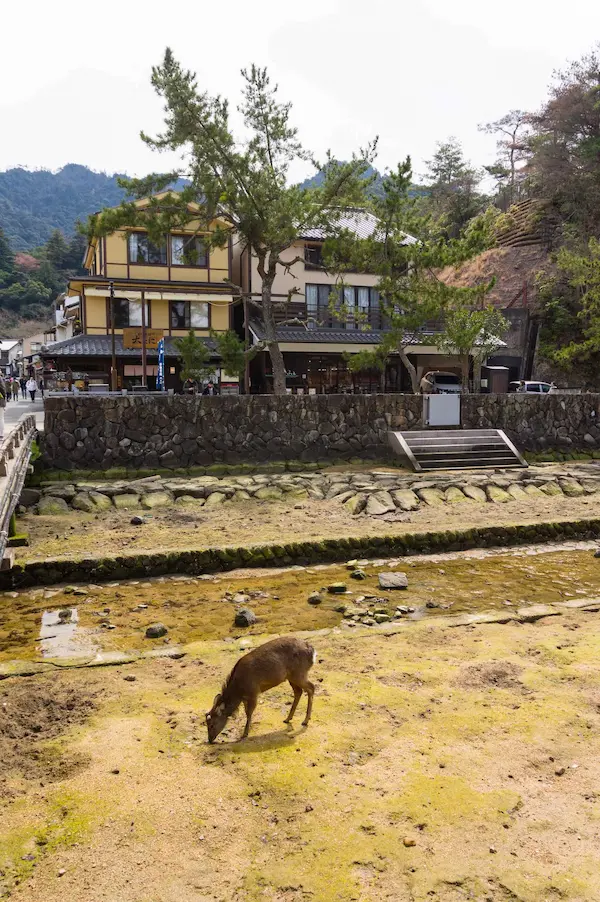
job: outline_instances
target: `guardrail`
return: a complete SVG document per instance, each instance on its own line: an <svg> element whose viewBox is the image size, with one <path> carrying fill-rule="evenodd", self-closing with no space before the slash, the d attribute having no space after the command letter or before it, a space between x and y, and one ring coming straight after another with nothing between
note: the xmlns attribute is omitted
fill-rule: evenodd
<svg viewBox="0 0 600 902"><path fill-rule="evenodd" d="M0 569L8 569L13 565L11 556L5 557L6 547L9 536L11 518L17 506L24 482L31 454L31 446L37 432L35 415L28 414L21 419L4 439L0 447Z"/></svg>

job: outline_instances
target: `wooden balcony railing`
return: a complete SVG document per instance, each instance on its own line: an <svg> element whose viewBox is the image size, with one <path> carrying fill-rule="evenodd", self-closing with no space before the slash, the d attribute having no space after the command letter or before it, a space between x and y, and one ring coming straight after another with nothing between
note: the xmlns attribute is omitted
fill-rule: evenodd
<svg viewBox="0 0 600 902"><path fill-rule="evenodd" d="M380 331L384 331L390 327L389 319L385 315L382 310L376 308L357 312L357 316L353 318L339 317L335 316L328 307L320 307L309 312L305 303L301 302L290 302L284 305L278 305L275 312L276 323L282 327L286 326L290 328L305 327L309 330ZM424 325L420 331L429 334L442 331L442 321L431 321Z"/></svg>

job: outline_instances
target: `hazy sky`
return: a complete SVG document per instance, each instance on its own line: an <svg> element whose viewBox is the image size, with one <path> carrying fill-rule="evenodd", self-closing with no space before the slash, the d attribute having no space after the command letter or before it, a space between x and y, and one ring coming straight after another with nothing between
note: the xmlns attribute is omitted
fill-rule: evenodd
<svg viewBox="0 0 600 902"><path fill-rule="evenodd" d="M600 37L600 3L590 0L504 0L501 4L483 0L321 0L315 3L285 3L281 0L227 0L183 4L110 0L91 4L73 0L32 0L2 6L3 47L0 56L0 170L18 165L55 169L71 161L99 170L140 175L168 167L169 161L148 150L139 139L140 128L152 133L161 125L161 106L149 83L151 66L160 61L167 43L185 65L196 70L203 89L227 96L235 108L240 86L239 69L252 62L268 66L283 99L292 100L294 121L305 145L321 156L329 146L338 158L347 158L351 151L378 133L380 137L379 168L384 169L410 153L418 175L437 142L454 133L462 140L467 156L479 165L493 159L493 140L478 133L477 124L499 117L512 108L536 109L544 97L554 69L589 50Z"/></svg>

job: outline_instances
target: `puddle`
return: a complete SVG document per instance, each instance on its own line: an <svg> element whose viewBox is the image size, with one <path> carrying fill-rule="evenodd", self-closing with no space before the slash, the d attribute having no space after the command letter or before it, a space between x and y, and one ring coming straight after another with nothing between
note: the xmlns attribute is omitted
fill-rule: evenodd
<svg viewBox="0 0 600 902"><path fill-rule="evenodd" d="M330 628L341 624L344 618L339 606L373 608L373 616L383 610L393 617L397 607L415 608L398 619L415 619L492 611L512 612L529 605L554 604L600 595L600 561L592 556L597 543L566 543L504 550L500 549L360 562L367 578L355 581L344 564L281 569L249 570L198 577L176 576L98 585L89 584L3 593L0 597L0 660L95 656L99 653L151 651L196 641ZM378 587L378 574L389 569L407 572L409 589L385 592ZM257 616L257 623L246 629L233 626L235 613L239 607L250 607ZM163 638L151 640L144 637L148 624L163 622L169 633ZM344 595L328 594L326 587L335 582L345 582L348 591ZM320 590L322 603L314 607L308 603L308 596ZM75 613L61 624L57 612L66 608Z"/></svg>
<svg viewBox="0 0 600 902"><path fill-rule="evenodd" d="M42 613L40 633L36 645L38 653L44 658L61 658L84 657L95 654L98 648L90 639L88 630L84 630L79 627L79 617L77 608L66 607L50 611L46 610Z"/></svg>

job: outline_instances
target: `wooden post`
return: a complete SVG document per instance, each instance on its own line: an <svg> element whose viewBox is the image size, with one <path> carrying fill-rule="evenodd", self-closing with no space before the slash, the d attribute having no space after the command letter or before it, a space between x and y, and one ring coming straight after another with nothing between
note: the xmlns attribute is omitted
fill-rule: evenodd
<svg viewBox="0 0 600 902"><path fill-rule="evenodd" d="M10 517L8 530L8 534L9 538L15 536L17 531L16 526L16 515L14 510Z"/></svg>
<svg viewBox="0 0 600 902"><path fill-rule="evenodd" d="M249 334L248 311L247 300L244 296L243 302L244 320L244 342L245 350L248 351L249 345ZM249 363L248 356L246 356L244 370L244 391L247 396L250 392L250 386Z"/></svg>
<svg viewBox="0 0 600 902"><path fill-rule="evenodd" d="M115 323L114 300L114 285L112 281L109 283L110 299L109 303L110 307L111 339L111 390L115 392L117 391L117 377L116 354Z"/></svg>
<svg viewBox="0 0 600 902"><path fill-rule="evenodd" d="M142 324L142 384L147 387L147 358L146 335L146 326L145 303L145 291L141 290L142 308L141 312Z"/></svg>

